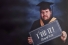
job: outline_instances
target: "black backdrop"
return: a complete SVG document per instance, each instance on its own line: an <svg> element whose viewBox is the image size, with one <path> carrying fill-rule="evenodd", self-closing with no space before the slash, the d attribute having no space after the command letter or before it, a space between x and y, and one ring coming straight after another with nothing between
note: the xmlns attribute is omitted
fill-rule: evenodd
<svg viewBox="0 0 68 45"><path fill-rule="evenodd" d="M24 45L22 44L26 45L27 37L27 35L30 29L32 24L35 20L39 19L39 12L38 7L34 6L40 2L42 1L40 0L0 0L0 45ZM53 9L52 8L53 14L54 16L58 18L64 22L66 26L66 30L68 30L67 26L68 28L68 17L67 19L68 15L68 0L41 0L44 1L54 2Z"/></svg>

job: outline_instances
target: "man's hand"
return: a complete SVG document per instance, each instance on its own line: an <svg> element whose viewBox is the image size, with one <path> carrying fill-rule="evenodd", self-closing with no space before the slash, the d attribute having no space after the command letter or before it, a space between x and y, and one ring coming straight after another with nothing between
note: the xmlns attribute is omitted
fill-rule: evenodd
<svg viewBox="0 0 68 45"><path fill-rule="evenodd" d="M62 33L61 40L65 42L67 38L67 33L64 31L62 31Z"/></svg>
<svg viewBox="0 0 68 45"><path fill-rule="evenodd" d="M28 42L29 44L33 44L33 42L32 37L28 37Z"/></svg>

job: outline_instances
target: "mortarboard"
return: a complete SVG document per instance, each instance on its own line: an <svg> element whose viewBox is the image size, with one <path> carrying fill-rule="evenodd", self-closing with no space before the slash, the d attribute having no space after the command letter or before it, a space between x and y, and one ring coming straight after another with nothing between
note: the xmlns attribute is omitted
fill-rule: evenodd
<svg viewBox="0 0 68 45"><path fill-rule="evenodd" d="M54 4L51 2L42 2L44 1L40 2L37 6L41 7L39 8L41 9L45 9L50 8L50 5Z"/></svg>

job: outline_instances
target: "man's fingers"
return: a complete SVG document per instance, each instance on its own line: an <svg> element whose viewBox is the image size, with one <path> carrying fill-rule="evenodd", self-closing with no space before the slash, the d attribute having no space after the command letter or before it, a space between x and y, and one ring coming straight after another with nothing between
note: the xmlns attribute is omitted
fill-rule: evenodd
<svg viewBox="0 0 68 45"><path fill-rule="evenodd" d="M29 40L28 43L31 44L34 42L31 40Z"/></svg>
<svg viewBox="0 0 68 45"><path fill-rule="evenodd" d="M67 34L64 30L62 33L63 38L66 38L67 36Z"/></svg>
<svg viewBox="0 0 68 45"><path fill-rule="evenodd" d="M32 38L30 37L28 37L28 41L32 41Z"/></svg>
<svg viewBox="0 0 68 45"><path fill-rule="evenodd" d="M31 44L33 43L33 41L31 37L28 37L28 43Z"/></svg>
<svg viewBox="0 0 68 45"><path fill-rule="evenodd" d="M32 41L32 39L28 39L28 41Z"/></svg>
<svg viewBox="0 0 68 45"><path fill-rule="evenodd" d="M67 33L64 31L62 31L62 35L61 38L64 42L67 38Z"/></svg>
<svg viewBox="0 0 68 45"><path fill-rule="evenodd" d="M32 41L27 42L30 44L32 44Z"/></svg>
<svg viewBox="0 0 68 45"><path fill-rule="evenodd" d="M61 36L61 39L65 39L65 36Z"/></svg>

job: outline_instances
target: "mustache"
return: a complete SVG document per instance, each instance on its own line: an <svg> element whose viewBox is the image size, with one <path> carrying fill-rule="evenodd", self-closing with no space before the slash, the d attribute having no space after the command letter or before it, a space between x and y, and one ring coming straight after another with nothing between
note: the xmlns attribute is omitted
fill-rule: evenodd
<svg viewBox="0 0 68 45"><path fill-rule="evenodd" d="M46 15L42 16L45 17L49 17Z"/></svg>

